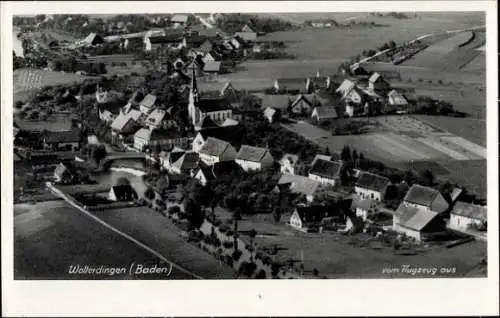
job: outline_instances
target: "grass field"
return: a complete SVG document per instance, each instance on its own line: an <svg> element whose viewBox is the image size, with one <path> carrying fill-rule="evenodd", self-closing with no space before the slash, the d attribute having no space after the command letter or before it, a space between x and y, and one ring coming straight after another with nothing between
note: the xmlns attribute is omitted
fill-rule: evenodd
<svg viewBox="0 0 500 318"><path fill-rule="evenodd" d="M84 216L63 201L48 201L35 204L20 204L14 206L14 279L134 279L138 277L126 275L109 276L105 275L94 276L90 275L73 275L68 273L69 265L92 266L104 265L129 268L132 263L141 264L159 264L158 260L144 250L92 220ZM183 279L190 278L182 272L174 270L170 279ZM169 279L168 277L154 275L147 279Z"/></svg>
<svg viewBox="0 0 500 318"><path fill-rule="evenodd" d="M20 119L16 118L15 121L22 129L33 131L42 131L45 129L49 131L61 131L70 130L72 125L71 119L66 115L54 115L44 121Z"/></svg>
<svg viewBox="0 0 500 318"><path fill-rule="evenodd" d="M14 96L18 93L35 89L39 89L46 86L66 84L77 82L82 82L86 79L91 78L97 78L95 77L79 76L72 73L68 73L48 71L36 69L19 69L14 71L13 76L13 80Z"/></svg>

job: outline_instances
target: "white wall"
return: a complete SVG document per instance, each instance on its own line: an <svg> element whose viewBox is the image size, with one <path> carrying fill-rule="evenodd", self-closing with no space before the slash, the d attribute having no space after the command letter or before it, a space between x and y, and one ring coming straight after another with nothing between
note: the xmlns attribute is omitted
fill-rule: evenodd
<svg viewBox="0 0 500 318"><path fill-rule="evenodd" d="M319 182L323 184L326 184L330 185L335 186L335 180L333 180L326 178L313 174L309 173L309 179L311 179Z"/></svg>
<svg viewBox="0 0 500 318"><path fill-rule="evenodd" d="M384 197L385 191L385 189L382 193L374 190L363 188L355 186L355 191L358 196L364 199L374 199L372 200L382 201Z"/></svg>
<svg viewBox="0 0 500 318"><path fill-rule="evenodd" d="M481 221L476 219L472 219L461 215L451 214L450 216L450 220L449 224L450 228L458 230L467 230L468 226L475 223L475 224L480 225Z"/></svg>

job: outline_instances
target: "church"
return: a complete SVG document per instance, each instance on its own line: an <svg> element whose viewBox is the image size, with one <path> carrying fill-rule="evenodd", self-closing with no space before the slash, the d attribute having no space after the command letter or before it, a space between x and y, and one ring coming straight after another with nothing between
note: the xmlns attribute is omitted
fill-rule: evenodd
<svg viewBox="0 0 500 318"><path fill-rule="evenodd" d="M220 98L200 99L198 95L198 91L195 72L193 68L188 106L188 114L191 124L196 127L200 125L205 117L209 117L216 123L221 124L228 118L232 118L232 107L228 100L224 98Z"/></svg>

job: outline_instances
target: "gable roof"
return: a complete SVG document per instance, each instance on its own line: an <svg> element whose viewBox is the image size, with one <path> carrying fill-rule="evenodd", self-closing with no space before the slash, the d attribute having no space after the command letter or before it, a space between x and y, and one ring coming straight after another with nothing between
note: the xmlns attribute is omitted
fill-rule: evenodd
<svg viewBox="0 0 500 318"><path fill-rule="evenodd" d="M438 191L432 188L419 185L415 184L410 188L405 197L404 201L428 207L430 207L436 198L438 197L439 193Z"/></svg>
<svg viewBox="0 0 500 318"><path fill-rule="evenodd" d="M264 116L271 118L275 115L277 111L276 110L276 109L269 107L267 107L264 111Z"/></svg>
<svg viewBox="0 0 500 318"><path fill-rule="evenodd" d="M389 179L385 177L377 175L372 173L366 172L362 172L360 176L356 182L355 186L380 192L382 192L390 183Z"/></svg>
<svg viewBox="0 0 500 318"><path fill-rule="evenodd" d="M476 205L464 202L457 202L451 212L451 214L453 214L479 220L486 220L487 218L487 208L484 206Z"/></svg>
<svg viewBox="0 0 500 318"><path fill-rule="evenodd" d="M295 193L300 193L306 195L313 195L320 188L321 184L317 181L308 178L304 176L288 174L287 173L283 173L278 181L278 185L290 184L290 190Z"/></svg>
<svg viewBox="0 0 500 318"><path fill-rule="evenodd" d="M311 165L314 165L317 160L320 159L328 161L331 161L333 157L326 155L317 154L314 158L312 162L311 161Z"/></svg>
<svg viewBox="0 0 500 318"><path fill-rule="evenodd" d="M214 128L218 127L218 125L212 120L210 116L206 116L198 122L196 126L201 129Z"/></svg>
<svg viewBox="0 0 500 318"><path fill-rule="evenodd" d="M185 152L179 159L175 161L172 165L176 167L180 170L186 170L195 169L198 165L199 160L199 156L197 153L193 152Z"/></svg>
<svg viewBox="0 0 500 318"><path fill-rule="evenodd" d="M361 200L357 200L353 201L353 206L356 208L358 208L366 211L373 207L374 207L378 204L377 203L375 200L367 199L363 199Z"/></svg>
<svg viewBox="0 0 500 318"><path fill-rule="evenodd" d="M167 115L167 113L165 110L159 109L154 109L147 117L145 122L148 124L159 125Z"/></svg>
<svg viewBox="0 0 500 318"><path fill-rule="evenodd" d="M301 220L306 223L311 222L320 222L323 218L328 217L336 216L344 214L348 212L351 205L351 200L341 200L337 202L329 205L317 205L319 204L304 206L300 206L296 208L296 210Z"/></svg>
<svg viewBox="0 0 500 318"><path fill-rule="evenodd" d="M142 128L138 130L134 135L135 138L139 138L147 140L151 140L151 130L150 130L146 128Z"/></svg>
<svg viewBox="0 0 500 318"><path fill-rule="evenodd" d="M247 24L246 24L241 28L240 32L256 32Z"/></svg>
<svg viewBox="0 0 500 318"><path fill-rule="evenodd" d="M369 82L371 83L375 83L377 80L382 79L381 75L377 72L374 72L369 78Z"/></svg>
<svg viewBox="0 0 500 318"><path fill-rule="evenodd" d="M423 230L438 214L438 213L430 211L424 211L420 209L413 207L409 207L401 203L395 213L399 219L398 224L404 227L418 231Z"/></svg>
<svg viewBox="0 0 500 318"><path fill-rule="evenodd" d="M72 172L70 168L63 163L61 161L55 169L53 173L59 177L61 177L65 174L72 174Z"/></svg>
<svg viewBox="0 0 500 318"><path fill-rule="evenodd" d="M332 179L337 178L340 174L341 169L342 167L342 163L340 162L325 160L321 159L317 159L314 163L309 173L312 174L320 176L325 178Z"/></svg>
<svg viewBox="0 0 500 318"><path fill-rule="evenodd" d="M319 119L324 118L336 118L338 117L335 107L321 106L323 107L315 107L313 111L313 114L316 114Z"/></svg>
<svg viewBox="0 0 500 318"><path fill-rule="evenodd" d="M343 97L345 97L350 91L356 87L356 83L353 81L349 79L344 79L344 80L336 90L336 92L341 92Z"/></svg>
<svg viewBox="0 0 500 318"><path fill-rule="evenodd" d="M149 94L144 97L144 98L140 103L140 105L145 107L150 108L155 104L157 98L156 96L152 94Z"/></svg>
<svg viewBox="0 0 500 318"><path fill-rule="evenodd" d="M201 99L196 102L195 105L200 111L205 113L221 111L228 110L232 109L231 105L227 99L223 98L218 98L214 99Z"/></svg>
<svg viewBox="0 0 500 318"><path fill-rule="evenodd" d="M120 113L114 120L111 125L111 128L115 130L120 131L129 123L129 121L133 120L130 116Z"/></svg>
<svg viewBox="0 0 500 318"><path fill-rule="evenodd" d="M304 90L306 87L307 80L304 78L280 78L276 80L276 81L280 89L295 90Z"/></svg>
<svg viewBox="0 0 500 318"><path fill-rule="evenodd" d="M234 126L239 125L239 122L231 118L227 118L222 124L223 127L228 126Z"/></svg>
<svg viewBox="0 0 500 318"><path fill-rule="evenodd" d="M49 144L54 143L61 143L66 142L64 143L79 142L80 140L80 130L76 129L72 130L64 131L52 132L48 132L45 136L45 143Z"/></svg>
<svg viewBox="0 0 500 318"><path fill-rule="evenodd" d="M241 38L246 41L252 41L256 40L257 36L257 33L252 31L250 32L236 32L235 35L236 36Z"/></svg>
<svg viewBox="0 0 500 318"><path fill-rule="evenodd" d="M188 19L188 16L186 15L177 14L173 16L172 17L170 20L171 22L178 23L186 23Z"/></svg>
<svg viewBox="0 0 500 318"><path fill-rule="evenodd" d="M151 44L155 44L172 43L177 43L181 42L183 38L181 34L166 34L168 35L155 36L149 37L149 40Z"/></svg>
<svg viewBox="0 0 500 318"><path fill-rule="evenodd" d="M225 141L211 137L209 137L205 142L199 152L207 155L219 157L220 156L230 147L229 143Z"/></svg>
<svg viewBox="0 0 500 318"><path fill-rule="evenodd" d="M315 97L312 94L310 95L299 94L295 100L296 101L293 101L291 106L293 107L297 105L300 101L303 101L310 106L313 106L313 101L311 100Z"/></svg>
<svg viewBox="0 0 500 318"><path fill-rule="evenodd" d="M269 150L264 148L250 146L248 145L242 145L236 157L236 159L254 162L261 162L263 158L264 158L266 154L269 154Z"/></svg>
<svg viewBox="0 0 500 318"><path fill-rule="evenodd" d="M260 99L262 108L263 107L268 107L278 109L286 109L295 100L297 95L281 94L255 94L253 95Z"/></svg>
<svg viewBox="0 0 500 318"><path fill-rule="evenodd" d="M223 126L215 128L211 128L203 129L198 132L205 141L211 137L229 142L232 145L236 147L239 146L244 135L244 131L243 126L237 125L235 126Z"/></svg>

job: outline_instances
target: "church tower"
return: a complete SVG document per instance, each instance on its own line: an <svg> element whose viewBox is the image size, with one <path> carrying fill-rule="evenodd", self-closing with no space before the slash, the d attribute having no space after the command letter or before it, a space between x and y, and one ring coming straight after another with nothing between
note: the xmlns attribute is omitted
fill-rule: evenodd
<svg viewBox="0 0 500 318"><path fill-rule="evenodd" d="M195 104L198 100L198 90L196 80L195 69L193 64L192 73L192 77L191 81L189 98L188 109L188 116L194 126L197 122L197 110Z"/></svg>

